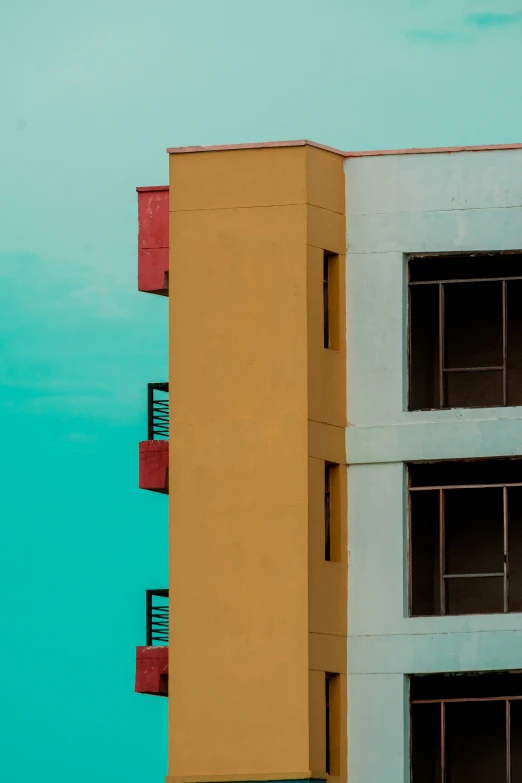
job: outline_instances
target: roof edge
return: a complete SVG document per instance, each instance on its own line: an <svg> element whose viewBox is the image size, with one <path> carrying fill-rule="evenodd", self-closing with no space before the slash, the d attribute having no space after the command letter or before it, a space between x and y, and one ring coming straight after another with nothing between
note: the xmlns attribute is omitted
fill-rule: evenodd
<svg viewBox="0 0 522 783"><path fill-rule="evenodd" d="M347 156L344 151L305 139L297 140L278 141L222 145L200 146L176 147L167 148L167 153L172 154L203 152L268 148L289 147L310 146L332 152L341 156Z"/></svg>
<svg viewBox="0 0 522 783"><path fill-rule="evenodd" d="M503 150L522 149L522 143L515 143L511 144L491 145L458 146L450 147L417 148L403 149L377 150L353 151L344 153L344 157L348 158L372 156L398 155L419 154L434 154L462 152L474 152Z"/></svg>
<svg viewBox="0 0 522 783"><path fill-rule="evenodd" d="M218 151L285 147L310 146L331 152L347 158L393 155L428 154L437 154L463 152L475 152L522 149L522 143L491 145L480 145L422 148L351 151L345 151L304 139L296 140L250 143L222 145L175 147L166 148L169 154L177 154ZM136 190L151 190L154 188L139 188ZM155 189L162 189L162 185Z"/></svg>

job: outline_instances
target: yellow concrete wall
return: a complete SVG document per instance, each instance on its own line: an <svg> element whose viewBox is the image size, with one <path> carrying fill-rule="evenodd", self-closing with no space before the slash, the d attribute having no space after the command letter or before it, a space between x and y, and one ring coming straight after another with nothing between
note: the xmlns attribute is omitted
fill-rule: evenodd
<svg viewBox="0 0 522 783"><path fill-rule="evenodd" d="M326 572L309 560L309 544L319 533L321 514L310 495L309 465L325 459L341 461L345 450L337 434L344 431L344 369L340 370L343 351L315 351L314 317L318 319L316 293L310 294L314 252L344 253L342 157L303 146L177 154L170 156L170 445L169 466L170 544L169 739L169 781L290 779L310 777L314 749L309 706L313 701L311 657L316 668L341 659L339 640L345 632L342 563L322 563L333 568ZM333 641L309 641L318 634L331 635ZM333 598L327 617L318 618ZM309 460L309 442L316 445Z"/></svg>
<svg viewBox="0 0 522 783"><path fill-rule="evenodd" d="M345 448L346 405L346 335L345 268L346 238L344 211L344 182L343 163L341 157L310 146L307 150L308 167L309 199L315 206L308 209L307 236L308 416L309 514L309 590L310 756L311 770L314 777L325 777L325 711L324 682L326 673L339 674L333 681L334 704L331 708L331 756L332 766L330 779L346 780L346 657L347 615L347 515ZM331 348L324 348L323 323L323 263L326 250L330 256L330 314ZM331 472L331 561L325 561L325 523L324 512L325 464L339 465Z"/></svg>

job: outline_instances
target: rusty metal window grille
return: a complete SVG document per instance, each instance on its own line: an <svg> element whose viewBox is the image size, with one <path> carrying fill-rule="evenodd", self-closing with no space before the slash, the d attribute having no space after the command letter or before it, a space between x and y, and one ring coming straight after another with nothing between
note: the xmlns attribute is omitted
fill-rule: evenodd
<svg viewBox="0 0 522 783"><path fill-rule="evenodd" d="M522 783L522 674L518 672L500 672L451 675L414 676L410 678L410 750L412 783Z"/></svg>
<svg viewBox="0 0 522 783"><path fill-rule="evenodd" d="M330 297L329 282L329 256L325 251L323 259L323 330L324 348L330 348L330 306L329 301Z"/></svg>
<svg viewBox="0 0 522 783"><path fill-rule="evenodd" d="M522 612L522 459L487 459L475 461L448 461L410 464L408 473L409 515L408 547L409 551L409 607L411 616L428 616Z"/></svg>
<svg viewBox="0 0 522 783"><path fill-rule="evenodd" d="M332 465L329 463L325 463L324 480L324 507L325 529L325 561L331 561L331 475Z"/></svg>
<svg viewBox="0 0 522 783"><path fill-rule="evenodd" d="M522 404L522 257L520 253L502 254L496 253L414 257L409 258L409 410L508 406Z"/></svg>
<svg viewBox="0 0 522 783"><path fill-rule="evenodd" d="M169 589L157 589L153 590L146 590L146 645L151 646L155 645L164 646L168 645L169 613L169 606L168 601L169 593Z"/></svg>
<svg viewBox="0 0 522 783"><path fill-rule="evenodd" d="M148 440L168 440L169 434L169 399L168 395L169 387L169 383L149 383L147 391L148 431Z"/></svg>

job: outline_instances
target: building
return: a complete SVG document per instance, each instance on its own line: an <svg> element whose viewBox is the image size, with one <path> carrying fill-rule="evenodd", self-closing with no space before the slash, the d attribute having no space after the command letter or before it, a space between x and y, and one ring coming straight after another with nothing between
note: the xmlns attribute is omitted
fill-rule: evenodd
<svg viewBox="0 0 522 783"><path fill-rule="evenodd" d="M169 494L170 520L169 610L163 596L149 596L149 618L160 643L170 614L168 645L138 648L137 691L169 694L169 753L167 783L314 780L391 783L411 783L520 783L522 777L522 406L522 146L347 153L302 141L225 147L171 149L169 187L140 189L139 288L170 297L169 383L151 386L149 438L140 447L140 486Z"/></svg>

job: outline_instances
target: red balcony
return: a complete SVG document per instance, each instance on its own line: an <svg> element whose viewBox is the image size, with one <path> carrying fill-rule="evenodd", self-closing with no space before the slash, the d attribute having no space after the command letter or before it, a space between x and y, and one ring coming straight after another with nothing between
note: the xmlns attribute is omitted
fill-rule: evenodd
<svg viewBox="0 0 522 783"><path fill-rule="evenodd" d="M169 422L168 395L168 383L149 383L147 393L148 419L148 439L139 443L139 487L145 489L168 494L168 444Z"/></svg>
<svg viewBox="0 0 522 783"><path fill-rule="evenodd" d="M136 649L136 668L135 691L144 694L164 696L168 696L168 647L138 646Z"/></svg>
<svg viewBox="0 0 522 783"><path fill-rule="evenodd" d="M137 646L136 651L136 668L135 691L140 693L164 696L168 696L168 645L169 605L169 589L164 589L146 590L146 646Z"/></svg>
<svg viewBox="0 0 522 783"><path fill-rule="evenodd" d="M168 295L169 245L169 186L156 186L154 187L138 187L138 222L139 226L138 241L138 290L163 295Z"/></svg>
<svg viewBox="0 0 522 783"><path fill-rule="evenodd" d="M154 441L143 441L139 443L139 488L168 494L168 441Z"/></svg>

